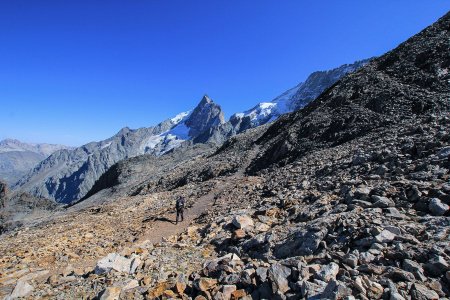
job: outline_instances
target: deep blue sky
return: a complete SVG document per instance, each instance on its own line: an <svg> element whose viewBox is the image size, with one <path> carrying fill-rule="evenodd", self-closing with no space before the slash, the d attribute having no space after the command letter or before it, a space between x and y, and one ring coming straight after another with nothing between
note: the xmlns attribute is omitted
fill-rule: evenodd
<svg viewBox="0 0 450 300"><path fill-rule="evenodd" d="M327 69L357 60L382 54L435 21L447 12L450 6L450 1L408 0L360 1L272 1L256 0L252 1L138 0L66 0L0 1L0 139L8 137L30 142L44 142L77 145L109 137L125 126L133 128L149 126L195 106L205 92L225 110L227 117L236 112L246 110L261 101L268 101L303 80L313 71Z"/></svg>

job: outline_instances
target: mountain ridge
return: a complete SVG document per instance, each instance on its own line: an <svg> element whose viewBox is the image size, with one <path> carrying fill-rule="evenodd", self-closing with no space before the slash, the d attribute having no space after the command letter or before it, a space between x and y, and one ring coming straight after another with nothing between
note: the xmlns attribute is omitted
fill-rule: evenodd
<svg viewBox="0 0 450 300"><path fill-rule="evenodd" d="M314 97L344 75L366 64L368 60L363 60L350 64L346 64L331 70L314 72L303 82L267 103L261 103L241 115L237 114L232 115L229 120L225 121L222 110L208 95L204 95L197 106L193 110L181 113L150 128L131 129L125 126L112 137L102 141L89 143L73 150L57 152L47 160L36 166L34 170L25 175L15 184L14 189L21 189L30 193L35 196L54 199L59 202L68 203L78 200L84 197L94 185L96 180L113 165L120 160L144 154L161 155L181 146L185 143L211 143L219 146L227 139L248 129L263 125L279 118L282 114L302 107L312 101ZM270 109L263 108L259 110L254 108L270 105Z"/></svg>
<svg viewBox="0 0 450 300"><path fill-rule="evenodd" d="M191 112L182 113L171 119L167 119L153 127L143 128L132 130L127 127L122 128L114 136L99 142L92 142L70 150L65 149L56 152L40 163L31 171L19 180L13 188L17 190L23 190L35 196L53 199L63 203L68 203L81 198L88 192L98 178L115 163L123 159L147 153L161 155L179 146L201 132L207 125L223 123L223 114L219 105L215 104L210 98L204 96L197 107Z"/></svg>
<svg viewBox="0 0 450 300"><path fill-rule="evenodd" d="M16 139L5 139L0 142L0 179L3 179L9 186L13 186L17 181L40 162L56 151L63 149L70 149L71 147L56 144L38 143L28 143L22 142Z"/></svg>

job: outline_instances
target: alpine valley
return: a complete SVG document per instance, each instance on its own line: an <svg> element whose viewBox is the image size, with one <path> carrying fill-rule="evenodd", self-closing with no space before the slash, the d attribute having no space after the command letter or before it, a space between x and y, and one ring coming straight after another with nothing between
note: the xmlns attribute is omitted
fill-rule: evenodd
<svg viewBox="0 0 450 300"><path fill-rule="evenodd" d="M205 95L195 108L152 127L133 130L124 128L111 138L72 149L60 149L41 161L10 188L0 183L1 226L0 247L0 297L7 299L185 299L208 300L253 299L369 299L413 300L450 299L450 12L385 55L327 71L313 73L304 81L274 99L232 116L226 121L220 106ZM179 196L187 199L183 222L176 224L174 205Z"/></svg>

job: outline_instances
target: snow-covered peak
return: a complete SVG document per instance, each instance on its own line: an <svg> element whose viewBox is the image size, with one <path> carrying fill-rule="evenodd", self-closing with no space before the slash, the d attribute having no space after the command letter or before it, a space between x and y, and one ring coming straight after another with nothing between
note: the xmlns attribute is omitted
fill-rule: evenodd
<svg viewBox="0 0 450 300"><path fill-rule="evenodd" d="M192 110L184 112L178 114L174 117L170 119L171 122L175 124L177 124L181 122L181 121L189 116L192 111Z"/></svg>
<svg viewBox="0 0 450 300"><path fill-rule="evenodd" d="M184 142L195 138L211 128L224 122L223 117L223 113L219 105L215 103L206 95L204 95L198 105L193 109L186 112L183 112L170 119L170 128L156 135L150 136L143 140L140 148L143 153L153 153L158 155L163 154L179 146Z"/></svg>
<svg viewBox="0 0 450 300"><path fill-rule="evenodd" d="M352 72L366 64L369 60L358 61L353 64L346 64L332 70L315 72L308 76L307 80L301 83L268 102L261 102L254 107L246 111L232 115L229 122L236 124L244 124L246 125L235 132L244 130L250 127L256 127L273 121L283 114L291 112L302 108L319 96L322 92L348 73Z"/></svg>

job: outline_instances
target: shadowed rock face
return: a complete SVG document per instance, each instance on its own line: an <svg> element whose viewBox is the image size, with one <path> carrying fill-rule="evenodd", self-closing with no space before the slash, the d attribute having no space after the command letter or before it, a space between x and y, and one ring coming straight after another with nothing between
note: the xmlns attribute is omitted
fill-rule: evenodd
<svg viewBox="0 0 450 300"><path fill-rule="evenodd" d="M5 206L5 202L7 194L7 187L6 183L0 181L0 208L3 208Z"/></svg>
<svg viewBox="0 0 450 300"><path fill-rule="evenodd" d="M21 226L24 220L32 213L36 216L47 213L48 211L56 209L57 207L56 203L51 200L43 198L39 199L25 193L15 193L9 191L6 183L0 181L0 234L7 231L15 228Z"/></svg>
<svg viewBox="0 0 450 300"><path fill-rule="evenodd" d="M251 167L249 172L255 172L276 163L284 164L313 149L338 145L367 133L377 128L384 127L418 116L441 114L448 109L450 54L448 47L449 29L449 19L447 15L436 23L381 57L373 60L367 65L354 73L349 74L323 93L320 97L302 110L286 116L275 122L258 142L265 149Z"/></svg>
<svg viewBox="0 0 450 300"><path fill-rule="evenodd" d="M186 126L190 128L189 133L190 138L194 138L213 127L217 126L225 122L223 113L220 106L214 103L206 94L202 99L198 106L197 106L189 117L185 122Z"/></svg>
<svg viewBox="0 0 450 300"><path fill-rule="evenodd" d="M90 143L72 150L64 150L58 151L43 161L17 183L15 189L25 191L35 196L49 198L66 204L81 198L89 191L99 177L118 161L147 153L154 155L160 155L180 146L186 141L194 138L212 126L220 125L223 121L223 114L220 107L209 98L206 95L192 112L183 113L172 119L167 120L153 127L132 130L128 128L123 128L115 136L103 141Z"/></svg>

